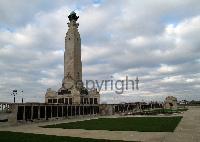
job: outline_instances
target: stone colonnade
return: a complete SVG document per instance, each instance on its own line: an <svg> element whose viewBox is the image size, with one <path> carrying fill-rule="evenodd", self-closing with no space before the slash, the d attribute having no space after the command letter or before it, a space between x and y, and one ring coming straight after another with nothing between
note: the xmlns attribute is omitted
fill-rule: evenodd
<svg viewBox="0 0 200 142"><path fill-rule="evenodd" d="M62 118L81 116L88 115L97 115L99 112L99 106L97 105L70 105L52 104L18 104L17 107L17 121L29 121L46 120Z"/></svg>

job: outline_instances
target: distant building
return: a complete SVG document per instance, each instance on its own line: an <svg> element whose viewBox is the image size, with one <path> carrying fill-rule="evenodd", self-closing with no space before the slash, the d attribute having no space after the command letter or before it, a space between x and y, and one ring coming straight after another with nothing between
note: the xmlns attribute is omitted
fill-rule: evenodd
<svg viewBox="0 0 200 142"><path fill-rule="evenodd" d="M169 97L166 97L164 104L164 108L167 109L177 109L177 98L172 96L167 96Z"/></svg>
<svg viewBox="0 0 200 142"><path fill-rule="evenodd" d="M81 40L80 35L78 31L78 28L79 24L75 22L78 20L79 16L76 16L76 14L73 10L68 17L70 22L66 24L68 24L68 30L66 34L65 41L64 63L64 77L62 82L62 86L58 91L54 91L50 89L52 88L47 89L47 91L45 97L45 103L56 104L86 104L99 104L100 100L100 95L97 89L90 90L86 89L83 85L82 78L82 72L81 51Z"/></svg>

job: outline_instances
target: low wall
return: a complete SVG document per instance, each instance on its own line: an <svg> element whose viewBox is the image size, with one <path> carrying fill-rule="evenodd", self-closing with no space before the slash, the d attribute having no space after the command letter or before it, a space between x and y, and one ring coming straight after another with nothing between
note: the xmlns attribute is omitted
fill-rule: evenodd
<svg viewBox="0 0 200 142"><path fill-rule="evenodd" d="M71 118L80 116L93 115L98 115L99 113L99 105L74 105L56 104L52 104L34 103L27 103L23 104L13 104L10 106L10 110L11 112L9 116L8 121L12 124L14 124L18 122L32 122L45 121L53 119L67 118Z"/></svg>
<svg viewBox="0 0 200 142"><path fill-rule="evenodd" d="M123 115L130 114L134 114L134 112L138 111L140 112L147 109L161 108L163 106L160 104L155 105L149 104L132 103L128 104L93 104L75 105L59 104L55 104L35 103L18 103L20 104L15 104L3 105L8 107L4 107L4 108L8 108L10 109L6 109L8 114L4 115L3 117L7 119L8 117L8 122L12 124L15 124L19 122L25 123L23 122L31 122L46 121L50 120L66 118L70 118L82 116L86 116L107 115L111 115L118 114Z"/></svg>

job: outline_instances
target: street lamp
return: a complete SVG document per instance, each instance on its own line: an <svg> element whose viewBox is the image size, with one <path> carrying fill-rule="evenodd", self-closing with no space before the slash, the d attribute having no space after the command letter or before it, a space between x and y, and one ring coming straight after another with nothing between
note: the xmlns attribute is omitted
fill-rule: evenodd
<svg viewBox="0 0 200 142"><path fill-rule="evenodd" d="M17 90L15 90L17 89L13 90L11 95L13 95L14 99L14 104L15 102L15 97L17 94Z"/></svg>
<svg viewBox="0 0 200 142"><path fill-rule="evenodd" d="M23 90L21 90L22 98L22 104L23 102Z"/></svg>

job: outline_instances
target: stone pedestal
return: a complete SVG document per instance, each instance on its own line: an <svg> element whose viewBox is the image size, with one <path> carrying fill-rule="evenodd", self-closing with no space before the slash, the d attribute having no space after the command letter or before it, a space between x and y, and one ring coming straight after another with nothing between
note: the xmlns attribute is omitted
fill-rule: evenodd
<svg viewBox="0 0 200 142"><path fill-rule="evenodd" d="M17 118L18 106L14 104L13 104L11 105L10 106L10 112L11 112L8 117L8 122L12 125L17 123Z"/></svg>

